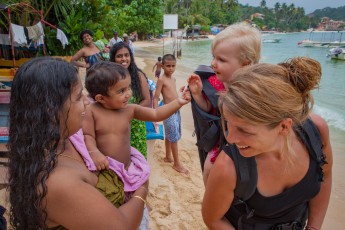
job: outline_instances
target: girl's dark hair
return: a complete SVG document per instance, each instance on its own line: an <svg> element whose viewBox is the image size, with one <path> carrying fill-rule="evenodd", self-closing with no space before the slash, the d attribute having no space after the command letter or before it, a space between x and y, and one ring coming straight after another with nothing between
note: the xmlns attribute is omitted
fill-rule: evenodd
<svg viewBox="0 0 345 230"><path fill-rule="evenodd" d="M119 50L123 48L127 48L129 52L130 56L131 62L128 68L131 78L131 87L133 95L138 103L142 100L142 92L140 79L139 74L140 71L145 77L147 80L147 78L144 72L140 69L139 69L135 63L134 57L132 52L130 48L126 43L122 42L117 42L112 48L110 52L110 61L115 62L115 58L116 54Z"/></svg>
<svg viewBox="0 0 345 230"><path fill-rule="evenodd" d="M11 91L9 122L9 141L7 146L9 151L9 197L11 205L10 212L10 222L13 228L26 230L37 229L46 229L45 223L47 216L43 200L47 193L46 181L50 174L56 166L57 159L57 147L60 140L60 113L65 103L70 97L72 89L78 82L77 71L75 67L69 63L60 59L56 59L47 57L33 59L23 64L17 71L13 80ZM66 125L63 129L67 136L68 130Z"/></svg>
<svg viewBox="0 0 345 230"><path fill-rule="evenodd" d="M88 91L90 96L94 99L97 94L108 96L108 91L109 87L115 85L118 81L126 78L129 74L128 70L121 65L113 62L105 61L99 61L92 66L87 72L85 79L85 87Z"/></svg>
<svg viewBox="0 0 345 230"><path fill-rule="evenodd" d="M86 30L81 31L79 37L82 42L83 40L83 36L86 34L91 35L89 36L93 37L93 32L90 30L86 29Z"/></svg>

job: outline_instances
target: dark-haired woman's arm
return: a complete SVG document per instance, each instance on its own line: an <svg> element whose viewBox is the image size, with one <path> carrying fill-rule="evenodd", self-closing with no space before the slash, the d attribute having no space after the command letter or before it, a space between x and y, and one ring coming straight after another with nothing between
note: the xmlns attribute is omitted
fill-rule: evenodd
<svg viewBox="0 0 345 230"><path fill-rule="evenodd" d="M149 87L147 79L143 73L139 72L139 76L141 85L142 99L140 103L138 103L142 106L146 107L150 107L150 100L151 102L149 91Z"/></svg>

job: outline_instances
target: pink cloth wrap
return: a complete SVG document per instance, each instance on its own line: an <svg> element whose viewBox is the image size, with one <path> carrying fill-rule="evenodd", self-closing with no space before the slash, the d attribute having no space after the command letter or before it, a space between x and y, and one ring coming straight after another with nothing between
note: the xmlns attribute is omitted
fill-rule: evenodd
<svg viewBox="0 0 345 230"><path fill-rule="evenodd" d="M131 192L135 191L148 180L150 173L150 169L148 164L146 160L142 154L135 148L131 147L131 162L127 170L125 169L124 164L113 159L107 156L109 163L109 168L114 171L123 182L124 184L124 192ZM72 143L75 148L80 154L82 156L87 167L91 171L98 171L92 159L91 158L86 146L82 129L81 128L78 132L69 137L69 139Z"/></svg>

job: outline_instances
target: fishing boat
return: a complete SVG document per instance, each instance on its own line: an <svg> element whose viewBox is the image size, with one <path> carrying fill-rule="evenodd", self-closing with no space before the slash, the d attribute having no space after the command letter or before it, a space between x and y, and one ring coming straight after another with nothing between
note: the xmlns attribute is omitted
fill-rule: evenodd
<svg viewBox="0 0 345 230"><path fill-rule="evenodd" d="M341 60L345 60L345 49L338 47L330 49L327 55L327 57L330 57L332 59Z"/></svg>

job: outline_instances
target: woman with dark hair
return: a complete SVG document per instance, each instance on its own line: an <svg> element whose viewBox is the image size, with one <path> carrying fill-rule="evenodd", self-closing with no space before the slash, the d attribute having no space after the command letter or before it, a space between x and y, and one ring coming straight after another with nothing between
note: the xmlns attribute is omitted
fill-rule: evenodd
<svg viewBox="0 0 345 230"><path fill-rule="evenodd" d="M138 68L134 60L133 54L129 46L123 42L117 42L112 48L110 54L110 61L115 62L124 66L129 72L131 76L131 81L132 97L130 102L143 106L148 107L150 106L150 98L148 82L147 78L145 74L142 70ZM137 149L146 157L147 153L146 136L146 129L145 122L133 119L131 123L131 146Z"/></svg>
<svg viewBox="0 0 345 230"><path fill-rule="evenodd" d="M82 42L83 42L84 46L72 57L71 61L75 66L79 67L88 68L92 66L92 65L100 60L106 60L107 58L106 52L109 56L109 49L104 46L104 44L95 43L93 40L93 32L89 30L84 30L80 33L79 37ZM77 61L81 58L83 58L85 62L86 63Z"/></svg>
<svg viewBox="0 0 345 230"><path fill-rule="evenodd" d="M41 229L137 229L142 218L147 192L147 182L135 192L130 200L118 208L110 202L121 192L114 192L112 197L106 197L98 187L101 182L98 176L88 170L81 156L70 141L69 137L81 129L82 121L85 114L85 108L89 103L88 99L84 96L82 84L75 67L69 63L59 59L47 58L36 58L27 62L18 69L14 78L11 91L10 114L10 130L8 146L9 152L9 195L11 206L11 215L10 220L12 228L26 230ZM115 182L113 187L117 188Z"/></svg>

